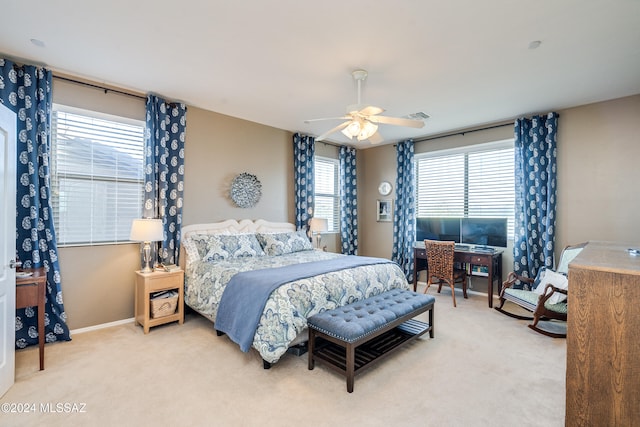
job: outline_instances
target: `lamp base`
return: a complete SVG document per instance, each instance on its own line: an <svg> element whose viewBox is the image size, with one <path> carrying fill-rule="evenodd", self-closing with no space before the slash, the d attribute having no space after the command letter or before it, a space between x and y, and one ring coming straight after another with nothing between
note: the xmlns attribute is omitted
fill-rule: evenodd
<svg viewBox="0 0 640 427"><path fill-rule="evenodd" d="M139 271L144 274L152 273L153 271L154 270L149 267L148 263Z"/></svg>
<svg viewBox="0 0 640 427"><path fill-rule="evenodd" d="M142 260L142 268L140 271L141 273L146 274L153 272L153 270L150 265L151 255L151 242L144 242L141 246Z"/></svg>

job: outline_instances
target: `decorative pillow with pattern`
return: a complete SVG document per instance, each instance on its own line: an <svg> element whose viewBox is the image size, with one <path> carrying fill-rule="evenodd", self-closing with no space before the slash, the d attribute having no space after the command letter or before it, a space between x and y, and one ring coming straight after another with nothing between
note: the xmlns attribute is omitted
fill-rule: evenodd
<svg viewBox="0 0 640 427"><path fill-rule="evenodd" d="M269 256L276 256L291 253L309 250L313 250L313 246L303 229L295 232L279 233L256 233L257 238L265 252Z"/></svg>
<svg viewBox="0 0 640 427"><path fill-rule="evenodd" d="M257 239L255 234L237 234L235 235L211 235L208 241L208 250L202 260L206 262L234 258L239 258L261 256L266 255Z"/></svg>
<svg viewBox="0 0 640 427"><path fill-rule="evenodd" d="M193 257L192 261L198 259L203 259L209 250L211 239L215 235L203 234L199 234L195 235L191 235L188 240L192 241L184 248L188 251L190 246L196 249L197 254L197 258ZM190 258L192 258L190 254Z"/></svg>

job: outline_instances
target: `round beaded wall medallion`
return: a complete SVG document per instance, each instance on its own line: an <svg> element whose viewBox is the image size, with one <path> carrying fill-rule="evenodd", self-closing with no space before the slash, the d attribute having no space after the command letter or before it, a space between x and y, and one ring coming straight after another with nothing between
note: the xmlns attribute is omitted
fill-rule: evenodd
<svg viewBox="0 0 640 427"><path fill-rule="evenodd" d="M261 197L261 184L255 175L244 172L234 178L231 184L230 193L230 197L237 206L241 208L249 208L255 206Z"/></svg>

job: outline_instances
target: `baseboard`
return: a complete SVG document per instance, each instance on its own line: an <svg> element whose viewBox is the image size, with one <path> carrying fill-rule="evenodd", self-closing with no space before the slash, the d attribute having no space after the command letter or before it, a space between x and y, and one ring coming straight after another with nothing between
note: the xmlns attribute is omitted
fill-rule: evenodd
<svg viewBox="0 0 640 427"><path fill-rule="evenodd" d="M117 321L91 326L83 328L75 329L70 331L71 334L79 334L116 326L117 326L133 322L136 319L132 318L127 318L129 319L125 319Z"/></svg>
<svg viewBox="0 0 640 427"><path fill-rule="evenodd" d="M469 289L467 291L468 294L478 295L487 297L488 296L487 292L482 292L476 291Z"/></svg>
<svg viewBox="0 0 640 427"><path fill-rule="evenodd" d="M467 293L470 294L483 296L487 297L488 296L487 292L483 292L477 291L471 289L467 289ZM426 282L418 281L418 285L421 285L426 286ZM456 290L462 291L462 289L458 287L456 287ZM431 285L434 286L438 286L436 285Z"/></svg>

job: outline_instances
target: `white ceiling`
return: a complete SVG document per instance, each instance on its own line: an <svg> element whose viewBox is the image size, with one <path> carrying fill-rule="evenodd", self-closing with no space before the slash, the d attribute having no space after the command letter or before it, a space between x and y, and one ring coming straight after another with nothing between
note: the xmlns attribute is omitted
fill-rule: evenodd
<svg viewBox="0 0 640 427"><path fill-rule="evenodd" d="M172 100L278 128L317 136L341 122L304 123L305 119L344 115L346 106L356 102L356 86L350 72L361 67L370 73L361 90L363 103L386 108L385 116L402 116L421 111L431 116L421 130L384 125L379 130L387 143L500 122L519 117L640 93L640 0L396 0L392 2L366 0L234 0L133 0L73 1L1 0L0 53L14 60L47 66L52 70L143 93L152 92ZM349 141L338 132L327 140L342 143ZM536 50L527 48L534 39L542 42ZM44 46L35 45L30 39L40 40ZM369 142L356 145L365 148Z"/></svg>

